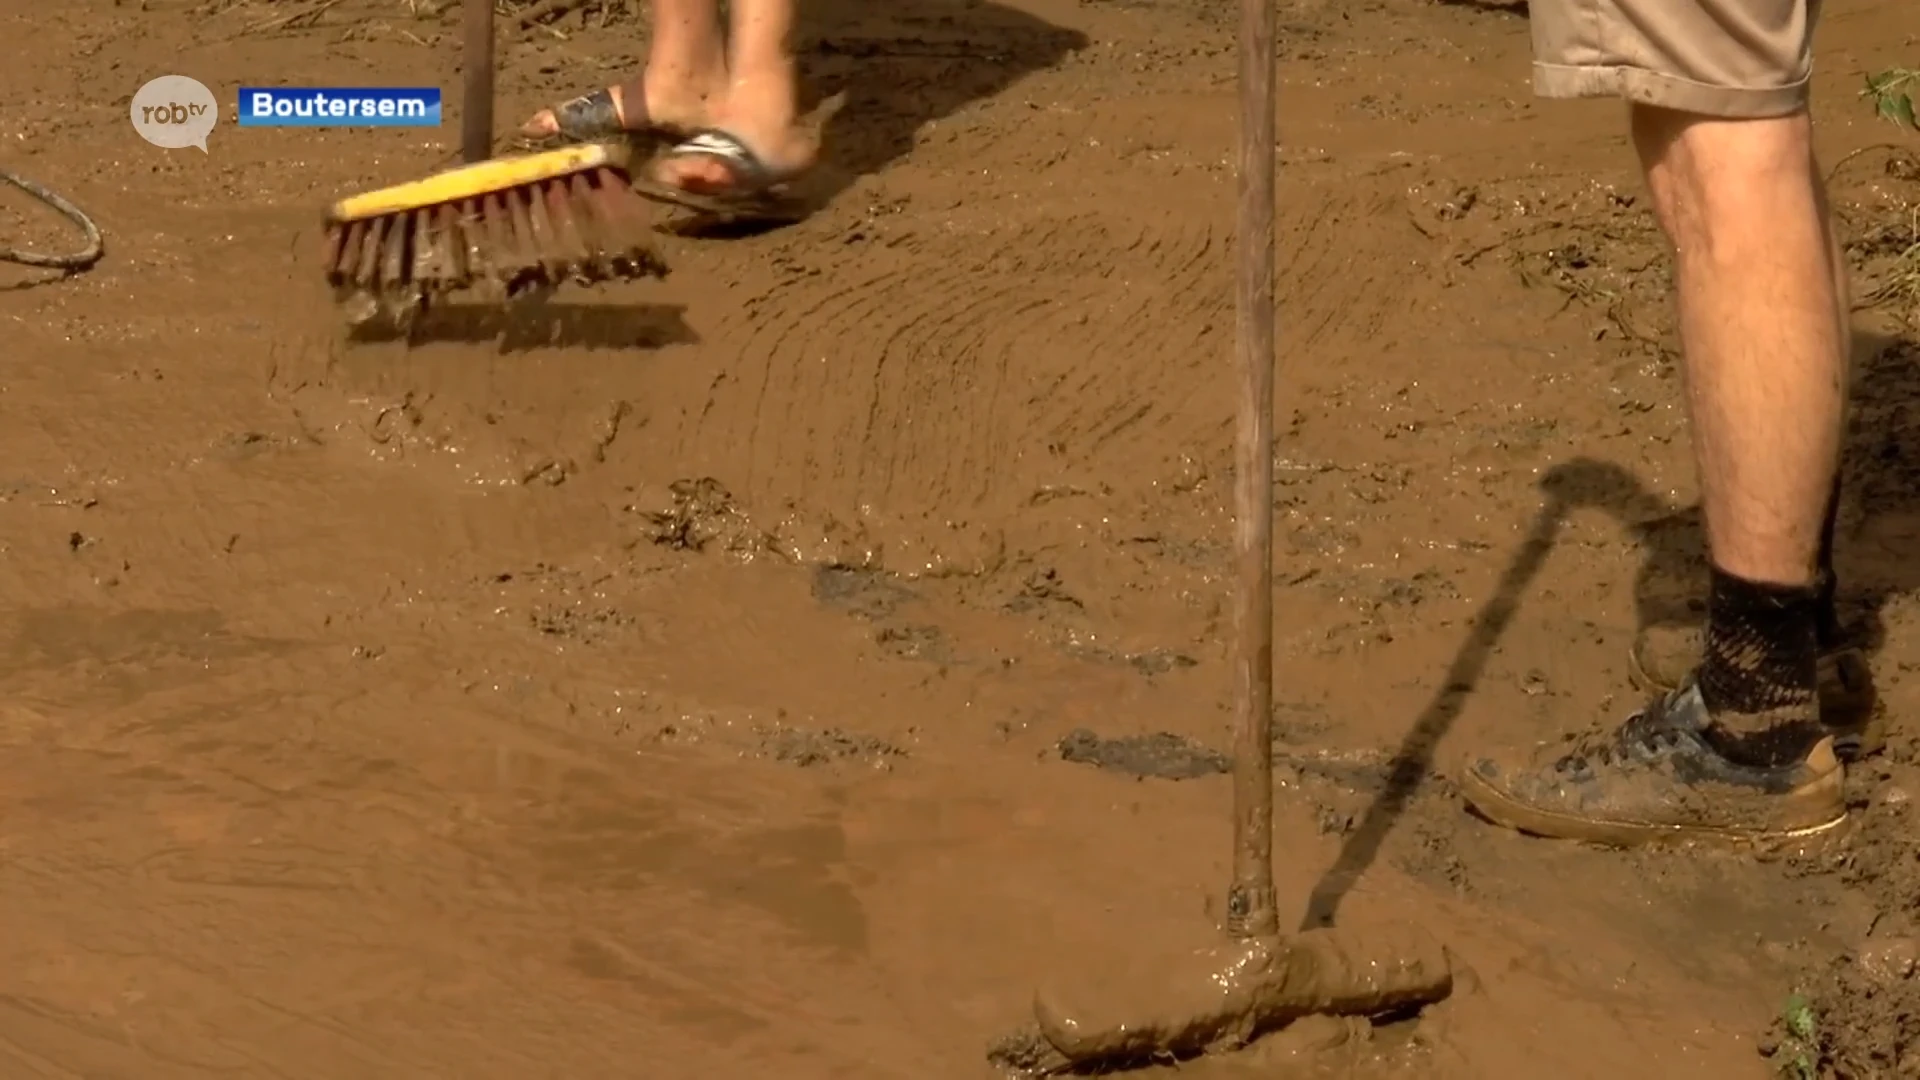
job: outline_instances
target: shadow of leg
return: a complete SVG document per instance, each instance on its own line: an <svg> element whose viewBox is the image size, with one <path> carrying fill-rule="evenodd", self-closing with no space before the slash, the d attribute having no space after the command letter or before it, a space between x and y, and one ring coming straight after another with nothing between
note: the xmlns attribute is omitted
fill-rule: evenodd
<svg viewBox="0 0 1920 1080"><path fill-rule="evenodd" d="M1362 874L1371 866L1392 827L1432 770L1434 751L1456 721L1465 702L1478 683L1495 646L1510 625L1530 585L1551 552L1567 515L1578 506L1598 506L1628 520L1638 520L1668 509L1625 469L1606 463L1581 459L1549 470L1540 483L1546 497L1528 533L1485 606L1481 609L1436 691L1393 756L1384 787L1347 838L1334 863L1312 891L1301 929L1332 927L1341 902Z"/></svg>
<svg viewBox="0 0 1920 1080"><path fill-rule="evenodd" d="M994 97L1028 74L1054 67L1089 43L1087 36L1008 6L974 0L921 0L905 5L876 5L847 0L827 0L802 6L801 78L822 97L843 93L847 96L827 123L818 202L832 197L863 175L875 174L911 151L924 125L952 115L972 102Z"/></svg>

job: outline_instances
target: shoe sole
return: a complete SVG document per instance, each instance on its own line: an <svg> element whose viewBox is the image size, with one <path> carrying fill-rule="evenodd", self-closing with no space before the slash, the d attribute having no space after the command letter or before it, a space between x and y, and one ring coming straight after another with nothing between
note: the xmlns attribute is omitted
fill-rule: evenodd
<svg viewBox="0 0 1920 1080"><path fill-rule="evenodd" d="M1534 837L1577 841L1622 848L1706 843L1720 846L1745 847L1776 844L1826 836L1846 825L1850 817L1844 807L1829 821L1787 829L1761 831L1699 826L1595 821L1573 815L1541 810L1516 801L1468 770L1458 779L1462 794L1470 809L1494 824Z"/></svg>
<svg viewBox="0 0 1920 1080"><path fill-rule="evenodd" d="M1834 725L1828 729L1835 741L1835 753L1843 762L1853 763L1875 755L1885 748L1885 720L1878 702L1870 708L1868 718L1846 725ZM1627 658L1629 681L1641 693L1662 695L1672 693L1676 687L1654 677L1646 671L1639 647L1629 647Z"/></svg>

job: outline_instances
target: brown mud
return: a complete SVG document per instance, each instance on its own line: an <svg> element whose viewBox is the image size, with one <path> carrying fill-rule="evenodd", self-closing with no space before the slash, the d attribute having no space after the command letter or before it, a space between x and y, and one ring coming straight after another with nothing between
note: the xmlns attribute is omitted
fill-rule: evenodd
<svg viewBox="0 0 1920 1080"><path fill-rule="evenodd" d="M409 0L34 5L2 0L0 23L24 51L0 76L5 164L70 195L107 230L107 260L75 280L0 267L0 909L0 1076L978 1078L989 1040L1027 1020L1036 983L1190 936L1228 877L1226 680L1233 8L1194 0L935 0L809 9L805 64L820 95L846 95L828 129L827 209L797 226L756 235L663 235L669 279L561 294L523 320L448 315L405 343L347 340L311 257L326 201L453 162L455 131L217 130L209 154L152 149L129 130L128 99L150 76L192 74L230 103L239 84L458 84L453 11ZM1920 877L1914 834L1920 513L1920 343L1904 278L1917 181L1871 150L1835 176L1862 275L1858 379L1840 557L1849 617L1868 637L1892 745L1851 778L1860 822L1843 845L1784 856L1605 852L1514 837L1465 816L1447 777L1469 743L1549 739L1629 709L1627 653L1636 625L1697 617L1700 551L1660 246L1632 173L1617 104L1532 101L1523 6L1460 0L1290 1L1283 12L1277 842L1288 921L1344 927L1419 922L1471 973L1407 1032L1306 1025L1294 1041L1194 1069L1200 1076L1675 1077L1914 1076ZM645 24L594 4L503 45L501 121L638 69ZM1916 60L1906 3L1832 0L1817 81L1824 159L1902 137L1855 96L1863 73ZM65 243L50 215L0 190L0 243Z"/></svg>
<svg viewBox="0 0 1920 1080"><path fill-rule="evenodd" d="M1260 1036L1306 1017L1353 1018L1370 1023L1408 1017L1446 998L1453 989L1452 963L1443 946L1415 925L1371 926L1351 931L1323 927L1279 938L1210 943L1156 957L1135 942L1103 959L1105 969L1069 972L1064 986L1044 986L1035 997L1036 1035L1012 1038L989 1054L1017 1076L1044 1072L1026 1050L1036 1044L1046 1055L1087 1073L1242 1049Z"/></svg>

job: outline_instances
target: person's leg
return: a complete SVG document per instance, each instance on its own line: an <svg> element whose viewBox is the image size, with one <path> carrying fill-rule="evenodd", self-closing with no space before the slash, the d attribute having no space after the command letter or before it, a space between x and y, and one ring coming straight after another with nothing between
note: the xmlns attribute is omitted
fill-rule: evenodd
<svg viewBox="0 0 1920 1080"><path fill-rule="evenodd" d="M1834 548L1840 490L1838 472L1828 494L1816 565L1820 585L1818 691L1821 720L1836 741L1836 751L1843 760L1856 760L1879 751L1884 741L1876 713L1877 695L1864 652L1840 625L1835 601L1838 582L1834 564ZM1678 689L1704 659L1705 627L1688 619L1642 625L1633 644L1628 668L1635 684L1644 691L1665 694ZM1829 229L1827 257L1834 278L1835 314L1843 357L1851 360L1852 340L1851 294L1847 266L1836 236ZM1809 161L1809 170L1821 202L1822 219L1831 222L1823 180L1816 162Z"/></svg>
<svg viewBox="0 0 1920 1080"><path fill-rule="evenodd" d="M698 195L719 196L750 194L793 177L811 167L818 153L817 139L798 124L798 71L793 49L795 0L732 0L727 86L708 111L705 134L680 147L660 162L654 174L660 183Z"/></svg>
<svg viewBox="0 0 1920 1080"><path fill-rule="evenodd" d="M1825 513L1837 463L1846 364L1823 201L1813 175L1809 119L1803 110L1778 118L1721 120L1636 104L1632 127L1658 215L1672 243L1692 433L1713 568L1705 655L1698 674L1713 741L1728 755L1771 767L1801 758L1820 734L1814 687L1822 590L1817 571Z"/></svg>
<svg viewBox="0 0 1920 1080"><path fill-rule="evenodd" d="M707 122L713 101L723 96L727 77L724 35L720 24L717 0L654 0L652 35L646 69L635 78L539 112L521 128L524 135L536 137L560 134L583 139L601 138L620 132L656 131L679 134L695 130Z"/></svg>
<svg viewBox="0 0 1920 1080"><path fill-rule="evenodd" d="M1633 104L1633 131L1658 217L1673 246L1688 397L1712 566L1704 655L1694 676L1615 730L1570 752L1472 756L1462 775L1462 793L1485 817L1529 832L1622 843L1703 834L1765 835L1816 832L1845 820L1839 767L1821 725L1815 679L1824 593L1817 566L1838 456L1847 364L1840 274L1813 158L1805 103L1812 16L1807 0L1706 0L1683 6L1655 0L1536 0L1536 87L1549 96L1621 95Z"/></svg>

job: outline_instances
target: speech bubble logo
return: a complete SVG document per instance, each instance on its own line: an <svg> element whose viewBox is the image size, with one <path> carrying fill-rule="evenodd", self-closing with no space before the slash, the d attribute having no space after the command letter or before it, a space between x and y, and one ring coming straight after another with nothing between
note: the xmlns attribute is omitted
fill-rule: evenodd
<svg viewBox="0 0 1920 1080"><path fill-rule="evenodd" d="M132 98L131 119L137 134L153 145L168 149L196 147L207 153L207 139L218 123L218 104L209 88L195 79L179 75L165 75L151 80L139 89Z"/></svg>

